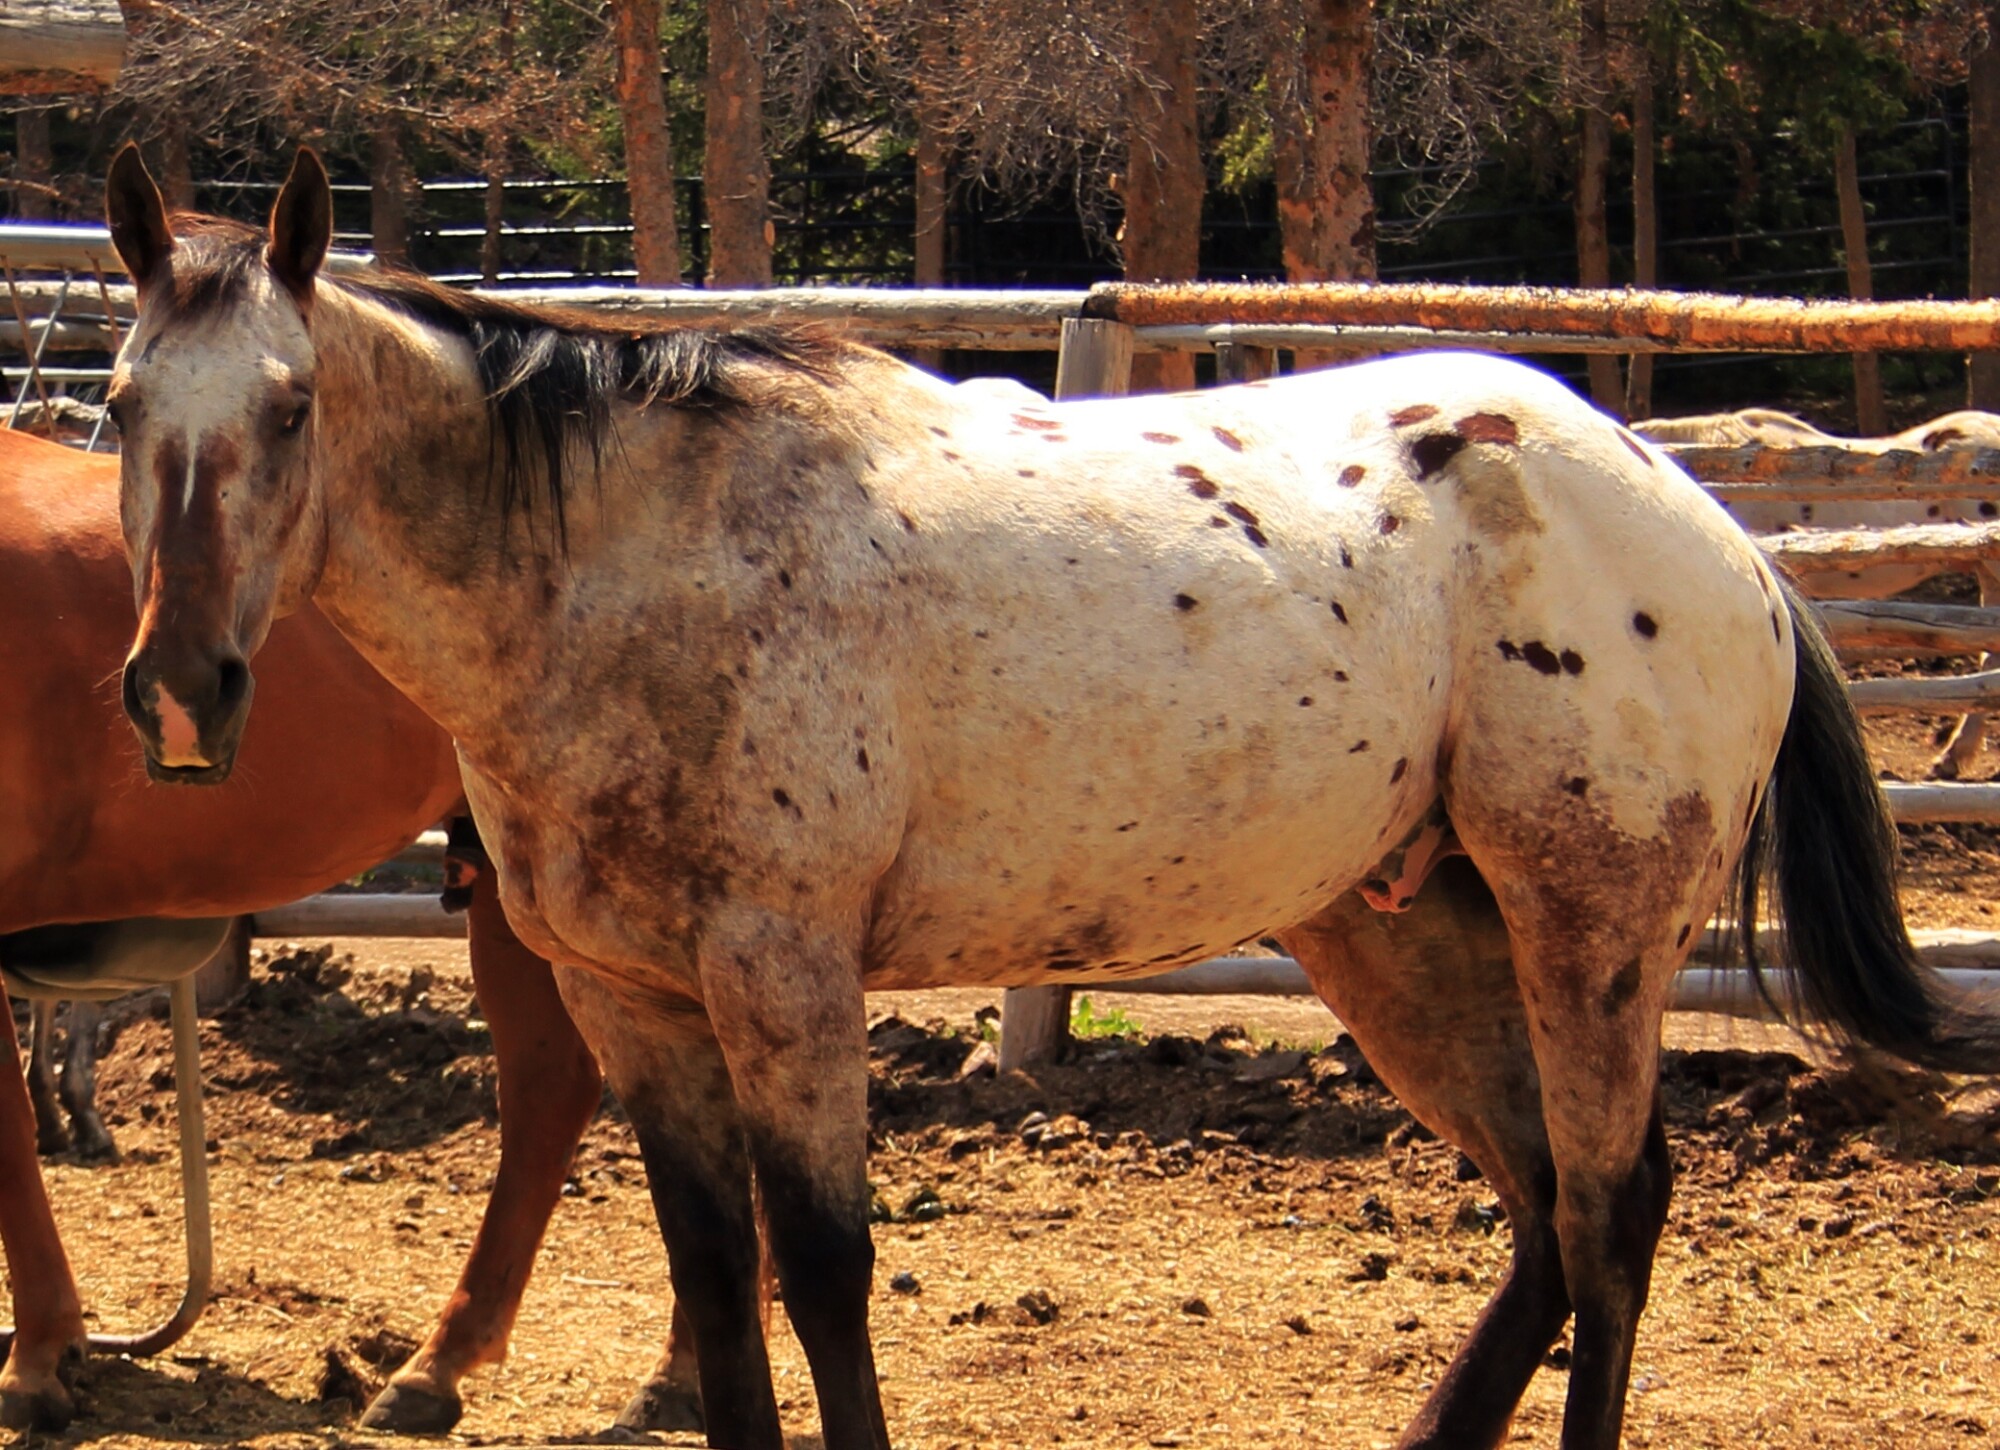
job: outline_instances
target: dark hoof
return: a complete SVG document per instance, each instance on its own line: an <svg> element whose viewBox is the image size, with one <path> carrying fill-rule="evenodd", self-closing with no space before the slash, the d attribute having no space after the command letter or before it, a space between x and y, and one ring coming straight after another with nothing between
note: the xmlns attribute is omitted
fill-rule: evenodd
<svg viewBox="0 0 2000 1450"><path fill-rule="evenodd" d="M632 1431L700 1432L706 1430L699 1389L650 1380L630 1400L615 1422L617 1428Z"/></svg>
<svg viewBox="0 0 2000 1450"><path fill-rule="evenodd" d="M59 1126L51 1129L37 1125L36 1147L38 1155L44 1157L54 1157L67 1152L72 1145L68 1132Z"/></svg>
<svg viewBox="0 0 2000 1450"><path fill-rule="evenodd" d="M114 1140L107 1129L100 1125L95 1127L79 1127L75 1136L75 1152L79 1161L100 1164L116 1164L121 1161L121 1156Z"/></svg>
<svg viewBox="0 0 2000 1450"><path fill-rule="evenodd" d="M38 1391L0 1390L0 1427L15 1430L58 1431L67 1427L75 1416L75 1404L67 1389L58 1383Z"/></svg>
<svg viewBox="0 0 2000 1450"><path fill-rule="evenodd" d="M441 1434L453 1429L463 1413L462 1399L454 1392L440 1392L416 1383L390 1382L368 1406L359 1421L360 1428L396 1434Z"/></svg>

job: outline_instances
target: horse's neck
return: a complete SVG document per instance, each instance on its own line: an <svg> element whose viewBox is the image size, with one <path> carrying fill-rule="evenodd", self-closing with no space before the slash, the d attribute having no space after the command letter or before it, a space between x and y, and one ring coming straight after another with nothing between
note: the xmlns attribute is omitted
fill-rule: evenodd
<svg viewBox="0 0 2000 1450"><path fill-rule="evenodd" d="M563 564L551 558L546 527L516 524L503 536L489 500L489 428L480 384L467 345L370 302L328 288L315 307L321 477L328 513L328 550L315 601L381 673L455 736L479 735L497 719L512 671L530 680L538 664L531 640L508 651L497 648L528 601Z"/></svg>

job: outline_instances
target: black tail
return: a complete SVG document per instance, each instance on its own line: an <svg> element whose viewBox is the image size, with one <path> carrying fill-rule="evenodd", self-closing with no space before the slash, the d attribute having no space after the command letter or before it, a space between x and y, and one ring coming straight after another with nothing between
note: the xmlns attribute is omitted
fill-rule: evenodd
<svg viewBox="0 0 2000 1450"><path fill-rule="evenodd" d="M1796 694L1779 753L1738 868L1738 921L1746 958L1762 989L1764 979L1755 940L1760 892L1772 887L1788 944L1785 965L1802 1011L1847 1043L1866 1043L1917 1064L1948 1071L1982 1073L2000 1072L2000 1019L1957 996L1918 960L1902 919L1898 900L1897 834L1865 750L1860 724L1833 653L1806 601L1781 579L1796 638Z"/></svg>

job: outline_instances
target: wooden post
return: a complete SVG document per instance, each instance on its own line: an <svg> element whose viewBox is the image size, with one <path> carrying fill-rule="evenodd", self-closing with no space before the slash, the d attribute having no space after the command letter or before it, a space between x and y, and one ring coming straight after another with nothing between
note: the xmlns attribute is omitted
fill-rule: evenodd
<svg viewBox="0 0 2000 1450"><path fill-rule="evenodd" d="M1866 217L1860 190L1855 133L1850 126L1842 130L1835 152L1837 200L1850 297L1860 300L1872 299L1872 267L1867 248ZM1888 431L1878 355L1872 351L1858 351L1853 354L1858 434L1875 437Z"/></svg>
<svg viewBox="0 0 2000 1450"><path fill-rule="evenodd" d="M1059 401L1087 397L1123 396L1129 391L1134 341L1133 328L1121 323L1095 320L1065 319L1062 324L1055 396ZM1034 1063L1057 1060L1067 1048L1072 989L1066 986L1010 988L1003 992L998 1070L1005 1073Z"/></svg>
<svg viewBox="0 0 2000 1450"><path fill-rule="evenodd" d="M1277 373L1277 349L1232 342L1220 342L1215 348L1217 380L1219 384L1258 381L1272 377Z"/></svg>

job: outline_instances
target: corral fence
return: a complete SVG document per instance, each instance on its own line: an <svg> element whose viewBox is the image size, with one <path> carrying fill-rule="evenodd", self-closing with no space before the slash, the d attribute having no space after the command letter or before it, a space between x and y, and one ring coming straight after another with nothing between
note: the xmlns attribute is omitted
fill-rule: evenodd
<svg viewBox="0 0 2000 1450"><path fill-rule="evenodd" d="M795 288L748 292L618 288L506 289L509 298L712 325L803 321L887 349L1058 350L1057 398L1123 394L1136 351L1212 351L1219 380L1246 381L1274 375L1286 350L1332 350L1351 355L1424 348L1462 348L1520 354L1925 351L1970 352L2000 348L2000 301L1818 302L1696 294L1400 284L1109 285L1079 290L982 291ZM8 423L66 421L61 399L100 382L134 307L131 287L110 280L119 265L102 228L0 226L0 264L12 315L0 315L0 346L24 357L3 374L14 389ZM1913 452L1685 445L1665 448L1719 499L1811 503L2000 497L2000 448ZM1817 574L1910 563L1957 570L2000 557L2000 522L1786 533L1760 540L1772 557ZM1834 645L1848 655L1969 656L2000 649L2000 609L1900 602L1824 602L1821 611ZM428 896L327 895L258 916L263 935L462 935L464 928ZM1305 993L1302 970L1285 958L1222 958L1101 991ZM1861 710L1947 712L2000 705L2000 670L1944 678L1868 680L1850 687ZM1067 1021L1067 987L1009 989L1003 1009L1002 1066L1034 1060L1056 1049ZM2000 824L2000 784L1884 784L1898 822ZM1919 933L1919 948L1933 965L1968 984L2000 984L2000 938L1964 931ZM1712 937L1681 979L1676 1006L1754 1013L1763 999L1742 974L1703 968L1714 959ZM100 444L98 409L73 400L66 420L87 447ZM425 840L404 858L435 857L443 842ZM87 365L58 368L49 357L82 354Z"/></svg>

